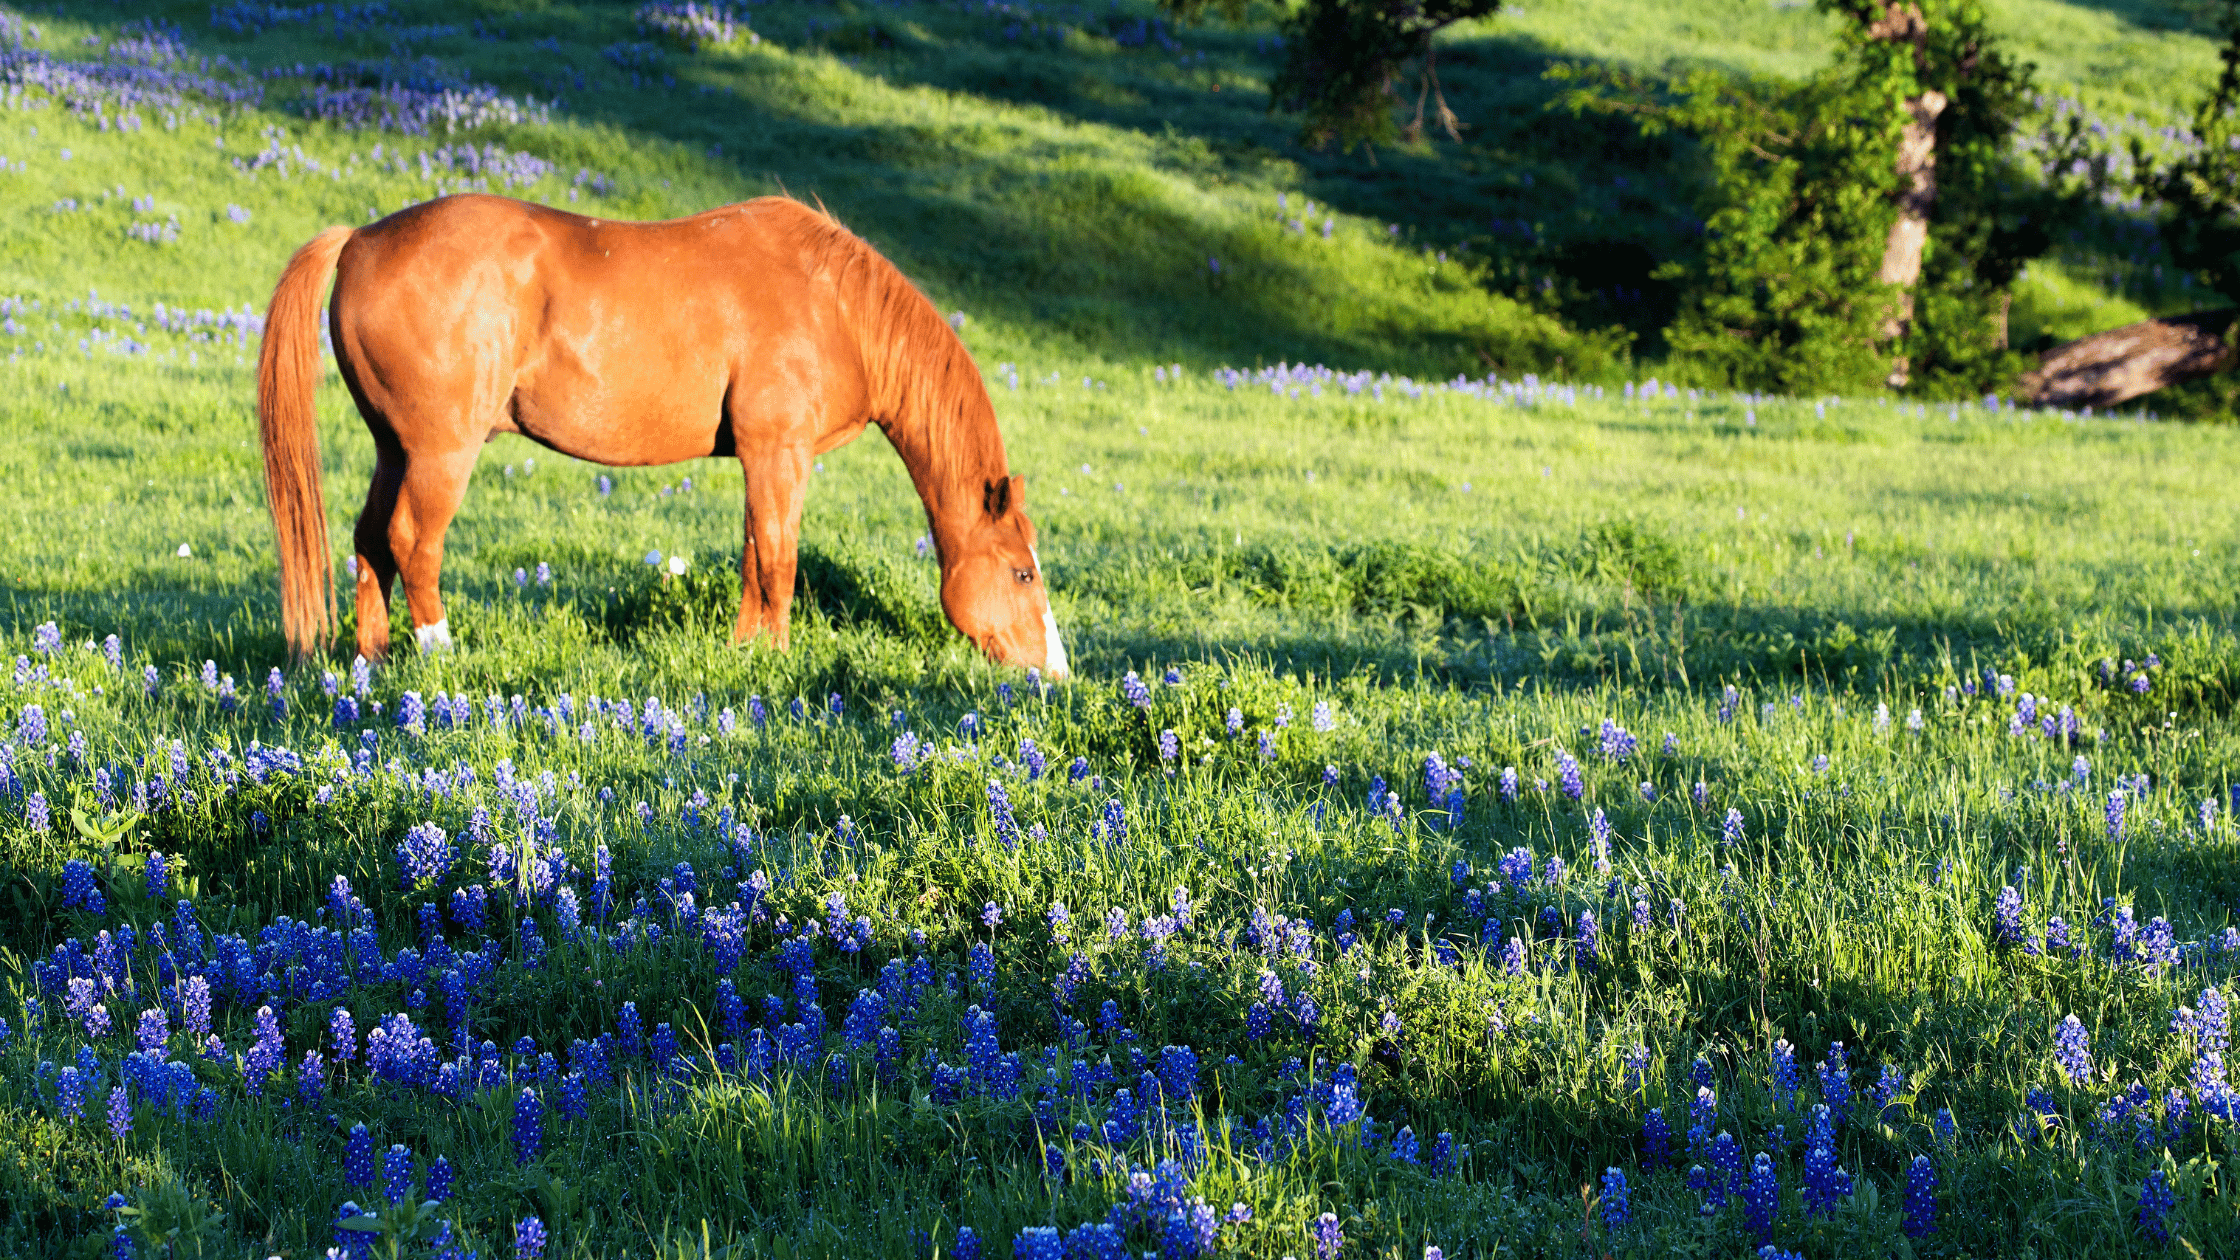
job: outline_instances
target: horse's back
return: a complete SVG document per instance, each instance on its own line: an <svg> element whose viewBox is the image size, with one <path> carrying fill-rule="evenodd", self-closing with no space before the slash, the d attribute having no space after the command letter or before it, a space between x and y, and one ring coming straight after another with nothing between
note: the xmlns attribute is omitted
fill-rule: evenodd
<svg viewBox="0 0 2240 1260"><path fill-rule="evenodd" d="M653 463L706 454L718 447L723 399L738 377L792 349L809 347L820 360L838 344L829 287L819 284L823 261L839 227L815 211L784 198L763 198L673 220L642 223L591 217L494 196L460 195L410 207L358 231L340 257L334 302L337 351L371 409L395 421L401 404L436 398L455 413L456 441L513 429L581 457L616 463Z"/></svg>

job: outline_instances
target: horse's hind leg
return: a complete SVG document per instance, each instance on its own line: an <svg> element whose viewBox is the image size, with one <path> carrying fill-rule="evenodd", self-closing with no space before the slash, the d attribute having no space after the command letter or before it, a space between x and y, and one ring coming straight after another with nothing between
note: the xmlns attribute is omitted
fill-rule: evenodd
<svg viewBox="0 0 2240 1260"><path fill-rule="evenodd" d="M406 468L404 452L392 441L377 440L377 461L367 498L353 532L357 563L356 582L357 654L373 662L385 657L389 641L389 594L399 566L390 544L390 530Z"/></svg>

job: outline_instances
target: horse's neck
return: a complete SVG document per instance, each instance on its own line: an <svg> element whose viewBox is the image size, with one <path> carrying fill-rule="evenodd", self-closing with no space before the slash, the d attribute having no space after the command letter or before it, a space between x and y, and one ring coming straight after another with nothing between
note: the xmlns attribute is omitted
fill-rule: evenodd
<svg viewBox="0 0 2240 1260"><path fill-rule="evenodd" d="M946 398L906 397L881 426L906 465L925 508L932 534L945 568L961 552L972 526L983 511L988 484L1009 476L992 404L976 377L955 382L957 396Z"/></svg>

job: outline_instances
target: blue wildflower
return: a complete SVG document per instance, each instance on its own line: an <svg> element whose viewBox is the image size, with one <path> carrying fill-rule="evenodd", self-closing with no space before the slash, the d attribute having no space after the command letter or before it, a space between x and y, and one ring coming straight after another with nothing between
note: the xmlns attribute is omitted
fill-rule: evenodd
<svg viewBox="0 0 2240 1260"><path fill-rule="evenodd" d="M1935 1231L1936 1194L1937 1178L1932 1162L1924 1155L1916 1155L1909 1165L1904 1203L1904 1231L1910 1238L1921 1238Z"/></svg>
<svg viewBox="0 0 2240 1260"><path fill-rule="evenodd" d="M355 1187L369 1188L374 1184L375 1160L372 1138L362 1123L353 1126L346 1139L344 1158L345 1184Z"/></svg>
<svg viewBox="0 0 2240 1260"><path fill-rule="evenodd" d="M2148 1173L2142 1186L2138 1204L2138 1222L2142 1231L2158 1243L2167 1243L2169 1236L2166 1217L2175 1204L2175 1196L2164 1170L2157 1168Z"/></svg>
<svg viewBox="0 0 2240 1260"><path fill-rule="evenodd" d="M1762 1152L1755 1156L1749 1178L1742 1191L1745 1214L1744 1228L1754 1244L1762 1246L1770 1242L1779 1201L1779 1187L1776 1173L1769 1156Z"/></svg>
<svg viewBox="0 0 2240 1260"><path fill-rule="evenodd" d="M1616 1167L1607 1167L1601 1179L1602 1190L1600 1208L1602 1221L1606 1229L1620 1229L1631 1222L1630 1196L1624 1172Z"/></svg>
<svg viewBox="0 0 2240 1260"><path fill-rule="evenodd" d="M2056 1030L2055 1041L2055 1059L2072 1087L2081 1087L2091 1077L2092 1061L2089 1049L2089 1034L2076 1015L2070 1013Z"/></svg>
<svg viewBox="0 0 2240 1260"><path fill-rule="evenodd" d="M541 1152L544 1133L542 1104L533 1088L522 1088L514 1103L511 1133L516 1165L521 1166L534 1162Z"/></svg>

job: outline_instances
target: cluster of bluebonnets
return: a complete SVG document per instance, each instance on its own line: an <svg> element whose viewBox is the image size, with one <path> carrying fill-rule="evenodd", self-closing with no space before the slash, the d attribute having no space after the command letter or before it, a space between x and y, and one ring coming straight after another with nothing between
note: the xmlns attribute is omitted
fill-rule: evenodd
<svg viewBox="0 0 2240 1260"><path fill-rule="evenodd" d="M103 840L105 853L61 860L51 888L64 932L38 953L0 1038L0 1066L16 1103L65 1130L145 1143L246 1110L295 1108L303 1133L341 1155L332 1197L334 1255L365 1258L407 1241L450 1260L474 1253L442 1208L460 1189L458 1152L410 1149L351 1116L376 1095L509 1114L512 1161L534 1166L555 1142L588 1140L617 1109L673 1109L712 1084L923 1096L933 1108L1017 1108L1023 1152L1051 1179L1110 1187L1108 1211L1024 1228L1005 1241L1014 1257L1206 1256L1256 1219L1253 1204L1208 1202L1196 1183L1216 1151L1270 1168L1321 1149L1439 1179L1489 1171L1464 1132L1418 1132L1386 1066L1409 1054L1426 1014L1388 996L1393 978L1467 977L1478 1002L1477 1056L1524 1056L1547 1035L1533 985L1636 985L1659 956L1752 929L1753 823L1712 780L1671 781L1686 762L1676 733L1645 741L1614 718L1537 742L1534 762L1494 767L1431 752L1401 783L1332 763L1302 782L1315 827L1434 838L1533 811L1578 817L1568 842L1452 858L1434 895L1405 906L1340 905L1324 921L1178 885L1133 904L997 901L931 922L862 889L854 860L874 837L844 815L812 839L759 828L735 771L780 728L830 733L868 724L904 785L951 775L984 785L984 811L957 844L1009 859L1061 844L1114 853L1172 842L1122 766L1054 746L1042 716L1060 697L1033 674L939 730L896 712L858 715L845 698L523 696L389 690L365 663L239 683L212 662L175 676L127 657L118 636L73 647L50 622L16 660L0 778L23 842ZM1986 894L1986 929L2012 957L2111 974L2171 995L2165 1079L2115 1079L2096 1062L2093 1026L2069 1012L2042 1035L2038 1075L2004 1113L1957 1116L1907 1062L1859 1063L1841 1040L1672 1062L1641 1038L1612 1057L1609 1099L1637 1127L1594 1185L1594 1223L1613 1245L1629 1240L1643 1191L1683 1184L1703 1219L1755 1252L1857 1208L1859 1131L1895 1133L1914 1150L1889 1193L1906 1235L1930 1239L1948 1213L1939 1170L1973 1145L2079 1140L2115 1153L2223 1150L2240 1111L2225 1062L2240 927L2194 936L2111 896L2092 917L2048 912L2049 880L2026 869ZM2028 789L2042 801L2070 798L2111 845L2146 836L2224 837L2240 787L2181 801L2143 772L2107 773L2078 714L1989 670L1950 681L1931 711L2073 759L2065 779ZM390 820L376 889L334 876L311 915L213 926L179 885L180 854L136 841L137 833L313 837L376 808ZM1143 727L1154 785L1229 755L1278 773L1333 746L1344 718L1327 697L1280 703L1251 720L1170 670L1075 699ZM493 995L507 985L599 967L640 958L688 981L683 1002L621 987L602 993L601 1030L561 1041L484 1036ZM1669 877L1630 860L1613 815L1665 800L1717 831L1721 901L1691 903ZM1234 1012L1235 1025L1177 1037L1149 982L1177 974ZM1725 688L1710 722L1774 727L1822 700ZM2176 1183L2157 1165L2133 1198L2137 1237L2166 1237ZM1921 739L1929 719L1882 704L1857 718L1875 739ZM1346 1252L1341 1216L1320 1212L1295 1245L1326 1260ZM2104 668L2107 699L2151 691L2160 659ZM122 1187L116 1255L137 1254L141 1198ZM1823 753L1801 767L1808 793L1850 793ZM526 1216L499 1243L535 1258L552 1231ZM978 1227L957 1221L938 1241L947 1255L981 1255Z"/></svg>

